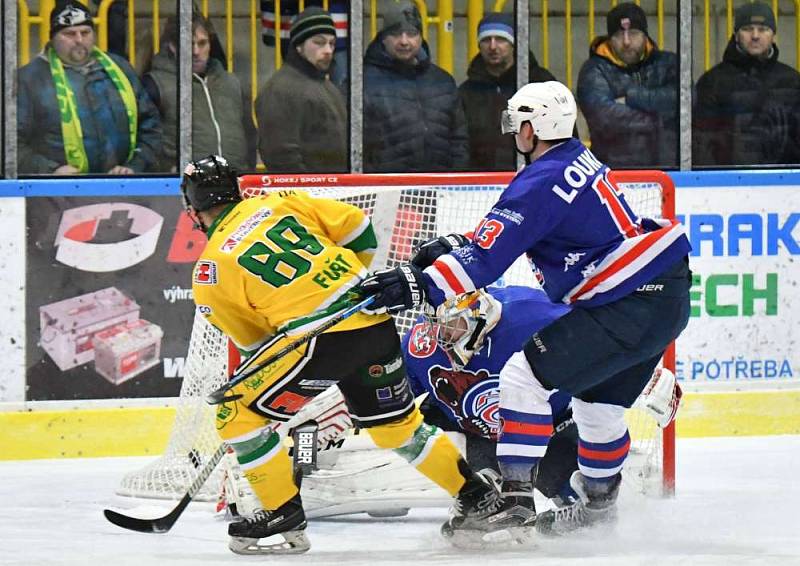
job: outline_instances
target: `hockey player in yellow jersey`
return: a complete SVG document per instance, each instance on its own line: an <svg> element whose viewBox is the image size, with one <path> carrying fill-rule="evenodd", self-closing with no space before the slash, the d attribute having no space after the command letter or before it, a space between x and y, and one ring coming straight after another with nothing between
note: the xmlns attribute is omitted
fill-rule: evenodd
<svg viewBox="0 0 800 566"><path fill-rule="evenodd" d="M471 471L453 444L437 427L425 424L417 408L406 377L397 330L390 315L359 313L350 317L236 385L231 392L242 396L217 406L217 428L220 436L234 448L239 462L263 508L253 516L229 525L230 549L241 554L298 553L311 548L305 533L306 521L290 457L283 445L284 423L309 400L334 383L338 383L355 424L366 429L377 446L393 450L456 498L456 506L495 498L494 485L484 476ZM278 191L242 201L236 174L222 157L213 156L187 164L180 187L188 215L208 236L208 243L193 272L193 292L198 311L233 340L245 357L260 347L259 358L270 356L312 328L351 304L357 286L365 276L377 244L369 218L357 207L330 199L314 198L301 191ZM285 540L277 544L258 543L260 539L278 534Z"/></svg>

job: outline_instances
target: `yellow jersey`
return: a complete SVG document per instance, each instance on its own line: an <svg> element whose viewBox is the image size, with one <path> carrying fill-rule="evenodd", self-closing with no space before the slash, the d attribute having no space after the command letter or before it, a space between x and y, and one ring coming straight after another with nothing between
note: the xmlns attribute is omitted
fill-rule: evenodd
<svg viewBox="0 0 800 566"><path fill-rule="evenodd" d="M366 275L377 245L375 234L369 219L358 207L330 199L313 197L302 191L286 190L248 199L229 205L208 229L208 242L193 271L193 294L198 310L215 326L231 338L238 348L247 352L256 349L276 333L301 334L349 305L348 294ZM371 326L387 319L388 315L369 315L357 313L332 328L329 332L349 330Z"/></svg>

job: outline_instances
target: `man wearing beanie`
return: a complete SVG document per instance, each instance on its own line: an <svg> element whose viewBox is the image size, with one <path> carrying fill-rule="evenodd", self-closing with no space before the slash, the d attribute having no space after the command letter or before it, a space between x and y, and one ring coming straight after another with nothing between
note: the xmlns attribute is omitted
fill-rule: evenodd
<svg viewBox="0 0 800 566"><path fill-rule="evenodd" d="M589 127L592 150L598 158L613 168L668 168L677 166L678 122L678 60L676 54L660 50L648 34L648 22L643 9L631 2L624 2L611 9L607 16L607 35L596 38L590 46L590 56L580 70L577 88L577 100Z"/></svg>
<svg viewBox="0 0 800 566"><path fill-rule="evenodd" d="M269 173L345 172L348 168L347 135L348 122L344 96L331 80L336 39L336 29L331 15L319 7L308 7L293 20L290 30L289 49L283 66L270 77L261 89L256 100L260 154Z"/></svg>
<svg viewBox="0 0 800 566"><path fill-rule="evenodd" d="M59 1L50 13L50 39L41 53L18 71L18 171L22 174L43 174L72 175L85 173L130 174L154 170L161 145L161 130L158 110L150 100L132 67L121 57L101 51L95 45L95 32L91 14L86 7L76 1Z"/></svg>
<svg viewBox="0 0 800 566"><path fill-rule="evenodd" d="M470 152L469 169L473 171L507 171L516 169L516 153L513 139L501 133L500 118L502 111L506 109L508 100L516 91L516 69L514 44L515 40L513 15L509 13L487 13L480 22L478 28L478 39L479 52L470 63L467 73L468 79L459 86L459 93L466 115ZM529 82L542 82L556 80L551 73L539 65L532 52L529 56Z"/></svg>
<svg viewBox="0 0 800 566"><path fill-rule="evenodd" d="M735 10L734 33L730 39L721 62L701 76L697 83L695 106L693 113L693 164L723 166L765 164L800 164L800 133L798 125L800 121L800 74L789 66L778 61L779 50L774 41L776 30L775 17L769 5L763 2L744 3Z"/></svg>
<svg viewBox="0 0 800 566"><path fill-rule="evenodd" d="M467 166L468 154L465 118L454 79L450 74L431 62L429 49L422 37L422 19L414 3L407 1L395 2L388 2L383 12L383 26L379 34L368 46L364 61L364 171L369 172L419 172L464 170Z"/></svg>

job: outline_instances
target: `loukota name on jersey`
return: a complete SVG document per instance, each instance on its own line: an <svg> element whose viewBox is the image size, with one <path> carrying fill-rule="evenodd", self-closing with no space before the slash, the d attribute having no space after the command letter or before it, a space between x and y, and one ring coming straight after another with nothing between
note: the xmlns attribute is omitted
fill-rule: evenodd
<svg viewBox="0 0 800 566"><path fill-rule="evenodd" d="M682 226L678 221L640 219L632 211L619 190L608 178L608 168L577 140L571 139L549 150L517 175L476 229L471 244L440 257L424 271L431 302L438 305L445 299L489 284L503 274L519 256L526 254L534 265L551 300L576 305L595 306L614 301L647 283L689 253L690 245Z"/></svg>
<svg viewBox="0 0 800 566"><path fill-rule="evenodd" d="M521 348L525 340L534 333L569 311L570 307L552 303L542 291L526 287L511 286L504 288L489 288L489 293L502 303L502 311L499 323L486 337L482 348L472 358L463 370L455 370L445 352L436 342L429 324L420 318L403 339L403 350L409 381L416 396L427 391L446 415L464 431L494 439L499 429L499 374L509 357ZM559 393L550 398L554 415L564 410L569 402L569 395Z"/></svg>

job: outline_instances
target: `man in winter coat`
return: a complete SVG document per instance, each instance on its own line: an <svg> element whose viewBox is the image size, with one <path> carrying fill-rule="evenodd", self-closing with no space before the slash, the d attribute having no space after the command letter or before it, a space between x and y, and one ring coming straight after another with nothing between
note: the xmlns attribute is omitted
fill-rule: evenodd
<svg viewBox="0 0 800 566"><path fill-rule="evenodd" d="M513 140L501 134L500 119L502 111L506 109L508 99L517 91L514 43L514 28L513 15L506 13L489 13L480 22L478 28L479 54L474 57L467 71L468 79L459 86L459 94L464 107L467 123L469 143L469 169L475 171L507 171L516 169L516 155ZM529 82L542 82L556 80L551 73L539 65L532 53L529 58Z"/></svg>
<svg viewBox="0 0 800 566"><path fill-rule="evenodd" d="M405 1L397 3L391 3L384 14L384 24L380 33L368 46L364 62L364 171L369 172L420 172L465 170L468 163L468 149L465 118L455 82L451 75L431 62L428 47L421 35L422 24L419 12L413 3Z"/></svg>
<svg viewBox="0 0 800 566"><path fill-rule="evenodd" d="M232 166L240 171L254 170L256 162L255 126L253 122L249 99L239 80L234 74L227 72L219 60L211 56L212 46L217 37L212 22L195 12L192 18L193 39L192 44L192 160L212 154L224 154ZM146 90L160 111L163 131L163 150L159 162L159 171L175 172L177 168L178 119L179 111L177 92L177 62L178 22L176 17L170 17L166 22L161 41L162 49L153 58L150 70L143 75L142 81Z"/></svg>
<svg viewBox="0 0 800 566"><path fill-rule="evenodd" d="M260 91L256 101L260 153L269 173L345 172L348 167L348 125L347 112L343 95L331 80L337 29L330 14L318 7L309 7L296 17L290 28L290 46L283 66L270 77Z"/></svg>
<svg viewBox="0 0 800 566"><path fill-rule="evenodd" d="M103 173L124 175L155 170L156 160L161 148L161 130L158 111L151 101L131 66L121 57L101 51L95 45L95 32L91 14L87 8L78 2L58 2L50 14L50 41L37 57L18 71L17 131L19 156L18 167L19 174L41 174L74 175L84 173Z"/></svg>
<svg viewBox="0 0 800 566"><path fill-rule="evenodd" d="M578 78L577 99L589 127L592 153L613 168L667 168L677 166L678 120L678 60L674 53L659 50L656 44L648 35L647 19L643 10L633 3L627 2L618 5L609 12L607 18L607 36L598 37L592 42L589 59L583 64Z"/></svg>
<svg viewBox="0 0 800 566"><path fill-rule="evenodd" d="M735 14L735 31L724 53L722 61L700 77L697 83L693 133L693 163L697 165L720 165L787 164L800 162L798 121L800 108L800 74L792 68L778 61L778 49L773 41L776 30L776 21L770 5L760 2L740 5Z"/></svg>

